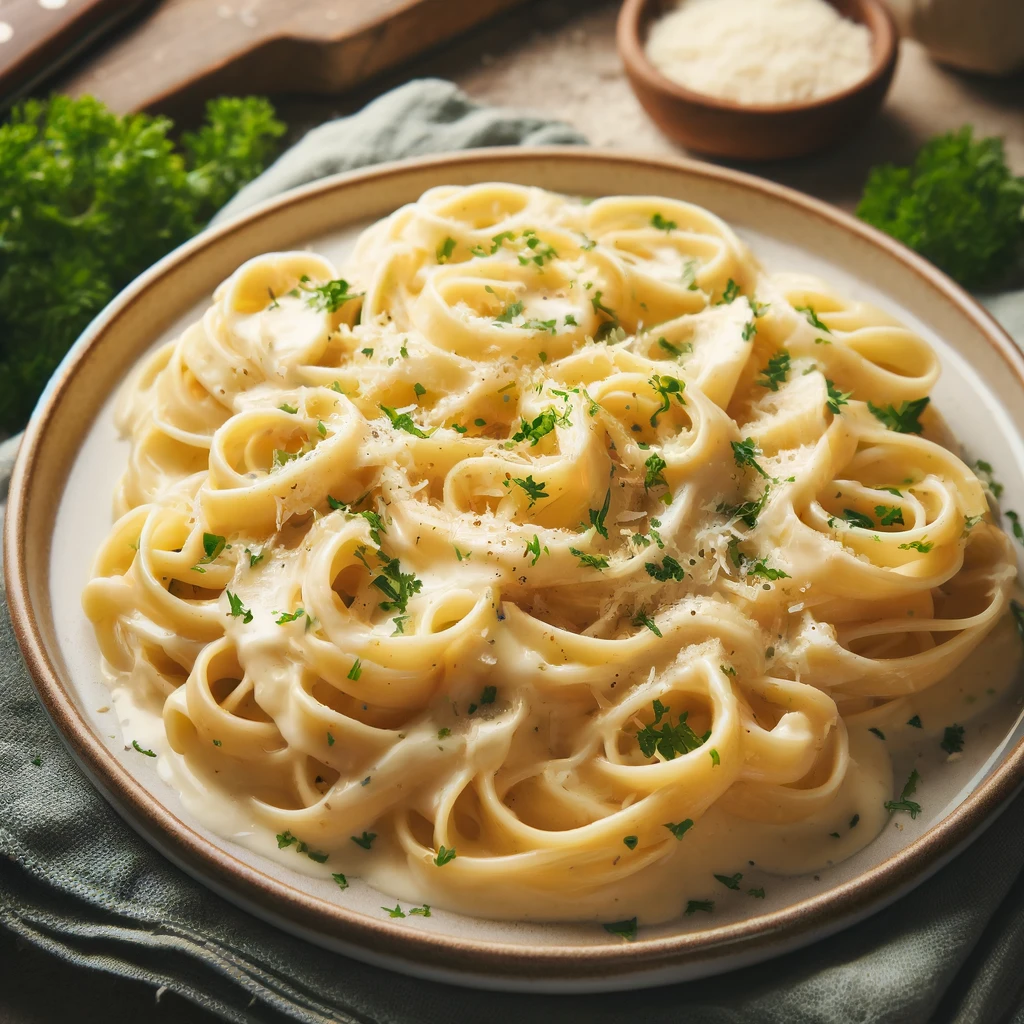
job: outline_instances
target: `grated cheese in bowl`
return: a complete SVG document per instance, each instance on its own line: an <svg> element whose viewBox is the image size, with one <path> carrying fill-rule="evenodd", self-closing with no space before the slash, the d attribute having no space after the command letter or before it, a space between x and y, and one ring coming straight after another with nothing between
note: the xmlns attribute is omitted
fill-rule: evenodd
<svg viewBox="0 0 1024 1024"><path fill-rule="evenodd" d="M799 103L821 99L854 85L868 74L872 65L872 41L869 29L842 17L827 0L682 0L678 7L652 24L646 46L647 58L667 77L693 91L745 105L760 106Z"/></svg>

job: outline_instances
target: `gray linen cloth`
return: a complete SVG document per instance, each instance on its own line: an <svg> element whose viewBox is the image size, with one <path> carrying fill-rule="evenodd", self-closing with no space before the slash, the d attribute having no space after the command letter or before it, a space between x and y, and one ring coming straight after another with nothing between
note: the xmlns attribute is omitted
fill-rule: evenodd
<svg viewBox="0 0 1024 1024"><path fill-rule="evenodd" d="M4 602L0 623L0 925L70 962L168 987L231 1021L334 1021L349 1024L436 1024L487 1021L491 1024L657 1021L697 1024L853 1024L861 1022L1024 1022L1021 991L1024 981L1024 797L1019 798L977 841L934 878L869 920L806 950L720 978L651 990L591 997L484 993L416 980L357 963L286 935L235 908L176 869L129 829L83 777L42 711L17 648ZM225 214L320 175L410 154L499 143L584 141L567 127L477 107L448 83L434 80L407 84L353 116L314 131L230 205ZM1024 320L1024 294L1003 301L1005 315ZM0 480L9 474L12 445L0 453Z"/></svg>

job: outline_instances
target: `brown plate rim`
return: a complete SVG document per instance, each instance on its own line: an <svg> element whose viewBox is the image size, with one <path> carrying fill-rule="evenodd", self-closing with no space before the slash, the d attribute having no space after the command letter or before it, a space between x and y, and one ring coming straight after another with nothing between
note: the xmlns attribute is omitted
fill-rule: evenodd
<svg viewBox="0 0 1024 1024"><path fill-rule="evenodd" d="M4 543L5 583L15 634L44 708L83 769L134 827L158 843L159 850L195 876L289 928L349 946L354 955L412 964L422 969L489 976L495 981L600 979L609 975L674 968L741 957L746 961L768 958L775 947L791 948L830 929L830 922L863 917L928 874L986 826L1024 780L1024 740L1019 741L987 778L955 809L908 846L861 875L818 896L735 923L677 935L592 946L557 945L535 948L406 929L314 897L241 861L185 824L133 778L80 716L49 654L33 610L27 569L29 505L38 448L49 418L85 363L87 355L103 332L158 284L165 271L274 212L356 185L426 170L543 161L629 166L679 173L757 192L852 234L899 261L958 308L996 352L1024 388L1024 356L994 319L966 292L928 262L889 237L836 208L788 188L745 173L681 158L636 156L590 148L564 147L499 147L420 157L333 176L284 194L185 243L133 282L88 327L54 375L26 430L11 479Z"/></svg>

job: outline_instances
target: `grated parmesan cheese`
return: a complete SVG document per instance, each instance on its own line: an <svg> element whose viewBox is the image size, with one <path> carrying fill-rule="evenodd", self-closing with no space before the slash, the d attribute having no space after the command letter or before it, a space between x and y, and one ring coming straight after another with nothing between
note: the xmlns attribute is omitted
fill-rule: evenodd
<svg viewBox="0 0 1024 1024"><path fill-rule="evenodd" d="M684 0L676 9L657 21L651 28L646 49L648 58L666 76L693 91L747 105L777 105L819 99L852 86L869 72L872 63L870 30L844 18L825 0Z"/></svg>

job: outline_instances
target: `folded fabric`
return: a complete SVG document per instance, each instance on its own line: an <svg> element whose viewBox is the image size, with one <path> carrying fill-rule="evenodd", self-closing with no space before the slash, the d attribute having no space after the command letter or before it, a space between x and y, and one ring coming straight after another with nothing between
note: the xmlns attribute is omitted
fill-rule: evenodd
<svg viewBox="0 0 1024 1024"><path fill-rule="evenodd" d="M70 962L165 986L233 1021L335 1021L356 1024L422 1024L487 1021L493 1024L654 1021L700 1024L853 1024L861 1022L965 1022L1019 1020L1024 946L1024 797L1018 799L980 839L928 882L875 916L814 947L720 978L651 990L595 996L499 995L420 981L346 959L287 935L235 908L179 871L138 837L97 794L63 747L39 704L16 644L4 601L0 622L0 925ZM360 113L316 129L222 211L225 218L277 192L331 172L414 154L500 143L583 142L571 128L476 106L449 83L434 80L409 84L379 99ZM1024 295L1016 296L999 315L1024 319ZM0 446L0 482L8 478L13 446Z"/></svg>

